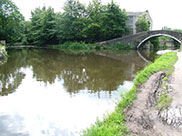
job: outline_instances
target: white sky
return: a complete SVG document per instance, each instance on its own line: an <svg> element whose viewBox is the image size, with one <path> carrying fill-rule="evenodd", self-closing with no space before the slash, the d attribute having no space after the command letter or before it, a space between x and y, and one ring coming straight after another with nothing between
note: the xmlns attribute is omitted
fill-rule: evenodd
<svg viewBox="0 0 182 136"><path fill-rule="evenodd" d="M142 11L149 10L149 12L153 20L153 29L155 30L160 29L164 26L171 27L169 28L176 29L182 29L182 16L181 18L182 10L182 0L113 0L118 4L119 4L121 9L126 9L126 11ZM62 11L63 5L64 7L65 0L12 0L19 8L21 12L25 17L26 21L27 20L30 18L31 14L31 10L33 10L37 7L42 7L43 5L50 6L54 8L56 12L61 11ZM90 0L80 0L81 3L88 4ZM102 0L103 3L107 3L111 1L112 0Z"/></svg>

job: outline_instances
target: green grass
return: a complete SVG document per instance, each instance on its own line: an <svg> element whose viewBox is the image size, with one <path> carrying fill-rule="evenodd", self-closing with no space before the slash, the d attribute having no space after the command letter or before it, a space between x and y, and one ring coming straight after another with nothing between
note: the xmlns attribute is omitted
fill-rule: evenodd
<svg viewBox="0 0 182 136"><path fill-rule="evenodd" d="M177 57L176 53L174 52L170 52L168 53L167 53L163 55L154 62L156 63L153 63L148 66L137 75L135 81L135 86L139 85L139 84L143 83L148 80L149 76L158 71L166 71L166 73L170 73L168 74L172 73L173 70L174 72L174 65L176 62L178 58Z"/></svg>
<svg viewBox="0 0 182 136"><path fill-rule="evenodd" d="M149 65L137 75L134 81L134 85L132 89L126 93L121 96L121 100L115 109L115 111L111 114L110 114L102 121L97 120L96 123L89 128L84 131L83 132L83 136L120 136L129 135L130 132L129 131L125 124L126 118L124 114L124 110L129 106L130 106L137 96L137 86L140 85L148 80L149 77L154 73L160 71L166 71L166 72L171 70L176 62L178 58L175 52L170 52L163 55L159 58L153 63ZM163 102L170 101L163 98L161 98L165 100L161 102Z"/></svg>

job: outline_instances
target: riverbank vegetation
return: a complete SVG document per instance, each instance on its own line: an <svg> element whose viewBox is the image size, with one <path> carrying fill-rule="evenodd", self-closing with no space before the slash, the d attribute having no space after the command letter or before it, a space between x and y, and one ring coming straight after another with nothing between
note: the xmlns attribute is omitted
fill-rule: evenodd
<svg viewBox="0 0 182 136"><path fill-rule="evenodd" d="M147 81L152 74L159 71L164 71L167 73L171 73L171 72L174 68L174 64L175 64L178 58L177 59L177 54L174 52L170 52L163 55L159 58L153 63L149 65L143 70L140 72L139 72L134 81L134 85L132 89L126 93L122 95L122 99L118 104L115 109L115 111L111 114L110 114L102 121L99 120L93 125L89 128L84 131L83 134L85 136L102 136L100 135L109 136L120 136L127 135L130 133L125 124L126 118L124 114L125 109L132 104L132 103L137 97L137 86L138 86Z"/></svg>
<svg viewBox="0 0 182 136"><path fill-rule="evenodd" d="M134 48L130 45L124 45L118 42L118 43L108 46L106 45L95 44L91 44L83 42L65 42L64 44L60 44L51 46L48 47L61 50L67 53L76 54L80 54L93 53L99 50L99 51L106 50L114 51L123 50L130 50Z"/></svg>

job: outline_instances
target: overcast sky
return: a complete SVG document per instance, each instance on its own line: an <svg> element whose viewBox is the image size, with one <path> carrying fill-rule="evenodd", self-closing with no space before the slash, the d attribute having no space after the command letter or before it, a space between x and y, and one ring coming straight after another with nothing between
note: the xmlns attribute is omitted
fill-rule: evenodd
<svg viewBox="0 0 182 136"><path fill-rule="evenodd" d="M113 0L118 4L119 4L121 9L125 9L127 11L142 11L149 10L149 12L153 20L153 29L155 30L160 29L164 26L166 26L175 29L182 29L182 0ZM37 7L42 7L43 5L48 6L50 6L54 8L56 12L61 11L62 11L65 0L12 0L19 8L21 12L25 17L26 21L27 20L30 18L31 14L31 10L33 10ZM88 4L90 0L80 0L81 3ZM103 3L107 3L111 1L112 0L102 0Z"/></svg>

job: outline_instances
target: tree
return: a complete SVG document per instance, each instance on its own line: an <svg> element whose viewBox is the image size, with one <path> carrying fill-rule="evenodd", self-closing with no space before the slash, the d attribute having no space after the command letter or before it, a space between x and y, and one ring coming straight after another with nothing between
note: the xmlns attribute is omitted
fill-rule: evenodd
<svg viewBox="0 0 182 136"><path fill-rule="evenodd" d="M32 44L40 45L51 44L55 43L56 41L56 34L55 36L56 30L54 29L56 29L55 25L56 25L55 19L55 15L54 11L50 6L48 9L45 7L41 8L37 8L30 14L32 14L30 30L32 39L29 40L34 42Z"/></svg>
<svg viewBox="0 0 182 136"><path fill-rule="evenodd" d="M128 28L126 24L127 18L127 17L126 13L119 8L119 6L112 1L112 2L106 5L102 5L101 1L99 0L93 0L89 5L87 9L88 19L88 23L87 27L84 28L84 32L86 33L87 39L88 39L93 42L97 41L101 41L110 39L123 36L124 35L128 32Z"/></svg>
<svg viewBox="0 0 182 136"><path fill-rule="evenodd" d="M32 38L33 40L31 32L31 22L29 21L25 21L23 22L24 28L24 35L22 41L22 43L26 45L26 44L33 43Z"/></svg>
<svg viewBox="0 0 182 136"><path fill-rule="evenodd" d="M65 2L64 10L63 14L57 16L59 24L57 24L59 28L57 33L59 34L58 37L63 41L79 41L83 40L84 36L83 35L83 29L86 25L86 13L85 6L78 1L72 0L67 0L66 4Z"/></svg>
<svg viewBox="0 0 182 136"><path fill-rule="evenodd" d="M14 42L19 41L22 39L23 35L23 27L22 22L24 21L24 17L23 16L19 11L19 10L15 4L10 0L1 0L0 3L0 38L4 40L5 40L10 43Z"/></svg>
<svg viewBox="0 0 182 136"><path fill-rule="evenodd" d="M104 11L104 7L101 2L101 0L92 0L94 1L90 2L87 8L87 17L88 15L87 21L87 25L85 26L83 31L85 35L87 41L89 42L93 42L101 40L102 34L101 30L102 26L101 19L102 14Z"/></svg>
<svg viewBox="0 0 182 136"><path fill-rule="evenodd" d="M104 13L103 12L101 17L102 23L102 32L103 38L101 39L106 40L111 39L119 37L121 37L129 32L129 29L126 24L127 22L127 17L126 13L119 8L119 5L115 4L113 1L106 6L106 11Z"/></svg>
<svg viewBox="0 0 182 136"><path fill-rule="evenodd" d="M135 25L136 25L136 30L137 34L138 32L147 31L150 29L150 22L146 19L146 15L144 13L143 15L139 17Z"/></svg>
<svg viewBox="0 0 182 136"><path fill-rule="evenodd" d="M78 1L74 0L67 0L64 6L64 13L54 13L53 9L51 8L46 9L45 7L41 8L43 9L37 8L32 12L31 25L25 22L26 32L28 36L27 40L36 44L40 45L53 43L63 43L67 41L75 42L74 41L96 42L110 39L123 36L128 32L128 28L126 24L127 16L125 12L120 9L118 5L116 5L113 1L107 5L102 5L101 0L94 0L89 3L88 7L86 7ZM30 34L27 33L29 30ZM30 29L26 28L30 27Z"/></svg>

